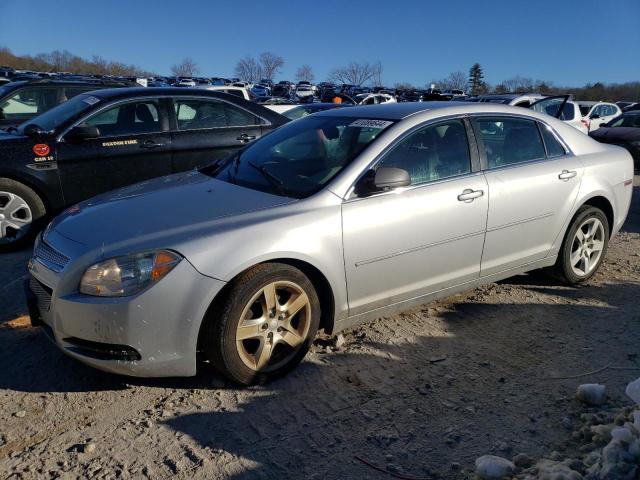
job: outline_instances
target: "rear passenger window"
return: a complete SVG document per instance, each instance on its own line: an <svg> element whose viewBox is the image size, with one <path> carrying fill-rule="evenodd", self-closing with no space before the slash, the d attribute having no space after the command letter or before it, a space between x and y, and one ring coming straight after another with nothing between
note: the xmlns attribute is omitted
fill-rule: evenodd
<svg viewBox="0 0 640 480"><path fill-rule="evenodd" d="M545 158L545 149L539 132L536 123L531 120L508 118L481 118L477 122L487 158L488 168L494 168L537 160Z"/></svg>
<svg viewBox="0 0 640 480"><path fill-rule="evenodd" d="M551 131L546 125L540 124L540 130L542 134L544 141L548 158L552 158L565 155L566 151Z"/></svg>
<svg viewBox="0 0 640 480"><path fill-rule="evenodd" d="M397 167L409 171L412 185L433 181L471 172L471 163L468 142L464 125L461 120L453 120L425 127L411 134L396 145L380 162L378 166Z"/></svg>
<svg viewBox="0 0 640 480"><path fill-rule="evenodd" d="M260 118L240 108L222 101L211 99L212 100L176 99L174 105L179 130L186 130L215 128L258 125L262 122Z"/></svg>

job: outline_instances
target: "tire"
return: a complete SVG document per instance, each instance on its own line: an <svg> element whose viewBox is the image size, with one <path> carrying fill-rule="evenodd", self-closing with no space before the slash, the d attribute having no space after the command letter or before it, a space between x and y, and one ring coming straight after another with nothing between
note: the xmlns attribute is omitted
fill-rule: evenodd
<svg viewBox="0 0 640 480"><path fill-rule="evenodd" d="M45 220L47 213L44 203L37 193L22 183L6 178L0 178L0 253L20 249L32 242Z"/></svg>
<svg viewBox="0 0 640 480"><path fill-rule="evenodd" d="M577 212L566 233L555 265L553 269L554 276L568 284L577 284L588 280L596 273L603 261L608 247L610 233L610 227L606 216L602 210L589 205L583 205ZM586 242L578 240L578 230L582 231L582 237ZM589 262L585 264L585 257L588 257ZM593 225L593 231L589 229ZM598 251L597 247L602 247Z"/></svg>
<svg viewBox="0 0 640 480"><path fill-rule="evenodd" d="M318 296L310 280L299 270L287 264L265 262L241 274L231 282L225 295L219 302L215 302L205 320L201 346L206 357L217 371L234 382L244 385L262 384L287 373L295 367L306 355L316 335L321 317L321 309ZM264 356L270 353L271 357L265 363ZM287 311L287 307L298 310L291 312ZM268 315L275 311L275 316ZM269 302L268 298L276 299Z"/></svg>

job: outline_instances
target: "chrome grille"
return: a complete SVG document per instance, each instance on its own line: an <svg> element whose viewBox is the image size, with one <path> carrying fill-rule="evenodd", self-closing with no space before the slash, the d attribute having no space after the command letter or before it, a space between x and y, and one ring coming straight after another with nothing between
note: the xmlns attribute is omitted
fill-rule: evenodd
<svg viewBox="0 0 640 480"><path fill-rule="evenodd" d="M38 307L41 311L49 311L51 303L51 297L52 291L50 288L43 284L33 277L31 277L29 285L30 289L33 293L35 295Z"/></svg>
<svg viewBox="0 0 640 480"><path fill-rule="evenodd" d="M34 252L34 258L56 272L62 271L69 261L68 257L56 250L45 242L46 241L41 240Z"/></svg>

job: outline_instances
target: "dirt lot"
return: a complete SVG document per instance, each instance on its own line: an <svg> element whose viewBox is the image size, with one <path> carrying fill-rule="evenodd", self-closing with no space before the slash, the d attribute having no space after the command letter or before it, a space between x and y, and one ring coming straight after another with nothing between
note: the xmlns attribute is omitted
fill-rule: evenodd
<svg viewBox="0 0 640 480"><path fill-rule="evenodd" d="M590 284L575 289L557 284L540 274L523 275L345 332L345 345L336 352L319 344L292 375L263 387L242 390L208 374L189 379L138 380L106 374L86 367L58 352L41 333L27 325L21 287L28 251L0 257L0 478L34 478L38 477L263 479L278 478L392 478L369 467L355 457L394 472L424 478L469 478L476 457L489 453L509 457L522 451L536 459L554 450L569 455L579 447L571 441L572 415L581 412L572 397L579 382L606 382L612 406L630 404L623 394L626 383L640 374L640 177L636 177L635 202L623 232L612 241L606 262ZM553 379L597 370L607 365L615 367L577 379Z"/></svg>

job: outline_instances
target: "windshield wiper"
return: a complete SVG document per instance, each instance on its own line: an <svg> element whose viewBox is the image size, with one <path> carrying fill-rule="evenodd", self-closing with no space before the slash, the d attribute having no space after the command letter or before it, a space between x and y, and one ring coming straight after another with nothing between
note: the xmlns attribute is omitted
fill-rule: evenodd
<svg viewBox="0 0 640 480"><path fill-rule="evenodd" d="M267 169L265 165L258 165L253 162L249 160L247 163L252 167L261 173L265 179L269 182L278 193L283 196L288 196L286 191L283 185L283 181L278 177L272 173Z"/></svg>

